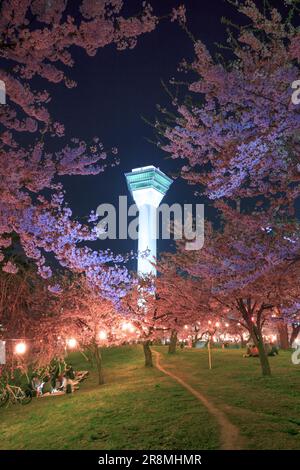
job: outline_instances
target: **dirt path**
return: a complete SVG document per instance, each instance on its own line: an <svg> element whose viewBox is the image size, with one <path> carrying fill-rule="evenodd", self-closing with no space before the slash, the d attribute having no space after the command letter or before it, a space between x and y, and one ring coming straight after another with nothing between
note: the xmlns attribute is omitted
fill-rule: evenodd
<svg viewBox="0 0 300 470"><path fill-rule="evenodd" d="M165 374L169 376L176 381L187 390L201 402L214 417L217 421L220 427L221 447L222 450L236 450L242 448L241 441L238 428L229 421L225 414L212 403L201 393L196 390L182 379L176 375L169 371L164 368L161 364L161 354L156 351L152 351L155 355L155 364L158 369Z"/></svg>

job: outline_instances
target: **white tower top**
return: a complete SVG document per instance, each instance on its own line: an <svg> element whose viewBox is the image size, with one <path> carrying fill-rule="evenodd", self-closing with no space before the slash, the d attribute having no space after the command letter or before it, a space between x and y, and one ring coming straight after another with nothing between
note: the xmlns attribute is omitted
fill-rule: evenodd
<svg viewBox="0 0 300 470"><path fill-rule="evenodd" d="M157 251L157 221L156 210L167 191L172 183L172 179L167 176L159 169L151 165L134 169L129 173L125 174L128 187L139 210L139 214L138 261L138 274L141 276L146 276L150 274L156 275L156 269L151 263L155 262ZM148 254L145 256L146 250Z"/></svg>

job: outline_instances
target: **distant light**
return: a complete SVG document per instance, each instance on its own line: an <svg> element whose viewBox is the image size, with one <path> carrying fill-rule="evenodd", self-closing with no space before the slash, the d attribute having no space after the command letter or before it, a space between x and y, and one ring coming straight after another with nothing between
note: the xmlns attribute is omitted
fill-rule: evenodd
<svg viewBox="0 0 300 470"><path fill-rule="evenodd" d="M300 338L296 338L293 343L294 347L296 347L300 345Z"/></svg>
<svg viewBox="0 0 300 470"><path fill-rule="evenodd" d="M184 329L188 330L186 329L188 329L188 325L184 325Z"/></svg>
<svg viewBox="0 0 300 470"><path fill-rule="evenodd" d="M129 322L123 322L121 326L122 330L126 332L127 331L131 333L135 332L135 327Z"/></svg>
<svg viewBox="0 0 300 470"><path fill-rule="evenodd" d="M208 324L211 324L211 321L209 319Z"/></svg>
<svg viewBox="0 0 300 470"><path fill-rule="evenodd" d="M16 354L20 354L21 355L25 353L27 349L26 343L24 342L20 342L16 344L15 348L15 352Z"/></svg>
<svg viewBox="0 0 300 470"><path fill-rule="evenodd" d="M107 335L106 331L103 330L99 332L99 336L98 334L100 340L105 340L107 339Z"/></svg>
<svg viewBox="0 0 300 470"><path fill-rule="evenodd" d="M76 347L77 345L77 340L75 338L71 338L67 340L67 346L72 349Z"/></svg>
<svg viewBox="0 0 300 470"><path fill-rule="evenodd" d="M215 326L218 328L220 325L220 323L218 322L216 322Z"/></svg>
<svg viewBox="0 0 300 470"><path fill-rule="evenodd" d="M225 327L229 327L229 324L227 323L225 323Z"/></svg>

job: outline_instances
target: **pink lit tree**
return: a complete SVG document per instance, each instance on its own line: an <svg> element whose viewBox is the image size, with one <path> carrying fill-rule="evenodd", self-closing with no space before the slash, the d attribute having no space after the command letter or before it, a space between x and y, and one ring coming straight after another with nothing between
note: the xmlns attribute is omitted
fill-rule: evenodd
<svg viewBox="0 0 300 470"><path fill-rule="evenodd" d="M0 272L0 285L2 294L0 305L0 339L6 340L6 370L13 372L17 367L26 372L29 366L32 368L47 367L53 359L64 360L68 353L74 348L80 350L84 356L87 353L92 363L97 367L99 384L103 384L104 380L101 348L131 342L137 338L136 330L130 322L116 307L116 303L105 296L101 296L93 283L89 282L85 275L64 274L63 276L55 276L57 284L49 284L38 275L34 266L27 266L25 270L20 265L17 274ZM14 347L19 343L24 343L26 347L24 353L17 354Z"/></svg>
<svg viewBox="0 0 300 470"><path fill-rule="evenodd" d="M199 288L199 284L188 276L183 276L177 272L177 266L168 260L168 254L156 265L160 275L156 278L140 279L134 283L133 287L124 298L122 303L124 315L128 317L136 329L138 340L143 343L145 359L145 365L151 367L153 363L151 348L152 342L159 342L166 339L170 341L169 348L169 353L175 353L178 336L178 333L182 332L186 325L193 326L208 315L210 307L204 294L204 290Z"/></svg>
<svg viewBox="0 0 300 470"><path fill-rule="evenodd" d="M280 208L285 196L290 202L298 194L299 180L299 136L300 116L299 107L292 103L292 82L299 78L300 40L299 29L292 22L299 13L297 2L291 2L285 18L272 6L264 11L252 0L236 2L236 7L246 21L246 26L229 25L227 42L225 46L220 45L220 52L225 49L226 53L213 55L201 40L194 42L195 58L191 64L185 62L181 65L193 74L188 85L189 99L183 102L174 97L173 103L177 112L174 125L158 126L166 139L164 148L174 159L181 158L186 161L181 170L182 177L195 184L212 200L223 198L237 200L250 197L261 196L272 199L275 207Z"/></svg>
<svg viewBox="0 0 300 470"><path fill-rule="evenodd" d="M207 224L204 249L197 251L187 251L179 243L177 255L171 255L175 264L195 279L198 279L198 283L205 291L209 290L210 300L215 315L231 323L241 324L248 332L259 350L263 374L270 375L270 369L267 356L264 349L263 329L266 324L271 321L278 308L285 309L295 301L295 296L299 294L299 285L295 285L293 291L283 297L280 288L280 284L284 270L287 264L286 260L293 257L299 249L299 241L296 235L294 240L284 236L287 227L283 227L281 232L270 229L270 217L266 214L266 225L262 225L258 231L256 215L242 215L223 205L223 226L219 230L213 229L211 225ZM285 281L291 284L295 278L292 272L285 276Z"/></svg>
<svg viewBox="0 0 300 470"><path fill-rule="evenodd" d="M158 22L148 4L144 3L138 15L129 17L124 15L124 2L120 0L102 1L82 0L74 17L70 12L71 1L59 0L53 2L46 0L2 0L0 10L0 55L1 59L0 80L6 84L6 105L0 105L0 122L3 129L0 136L1 175L0 192L0 260L4 270L13 273L17 271L17 266L6 255L6 248L12 245L12 235L28 257L35 261L41 275L48 279L52 274L44 255L52 252L61 265L76 272L85 272L89 280L109 294L110 286L114 286L117 296L121 295L128 278L126 270L118 265L122 258L113 256L110 252L97 252L82 244L97 239L95 228L89 224L84 225L74 219L71 210L64 201L64 191L59 179L62 175L88 175L101 173L107 165L107 156L98 137L90 144L76 138L55 152L48 149L51 138L56 141L64 135L64 125L51 115L48 105L52 98L50 88L54 84L64 84L68 89L76 85L67 72L74 65L73 50L75 46L82 49L92 57L105 46L114 45L119 50L134 47L139 36L153 30ZM35 89L39 82L43 88ZM91 222L96 220L92 213Z"/></svg>
<svg viewBox="0 0 300 470"><path fill-rule="evenodd" d="M144 279L140 278L133 283L132 287L122 301L122 310L124 317L127 317L137 330L139 341L143 344L143 348L145 360L145 367L153 367L153 360L151 348L151 344L153 340L161 339L168 330L168 318L171 314L171 312L165 311L160 311L158 297L155 286L156 283L154 278L149 277Z"/></svg>
<svg viewBox="0 0 300 470"><path fill-rule="evenodd" d="M273 7L261 8L252 0L245 0L234 4L247 21L244 26L229 24L227 45L220 45L220 51L214 57L201 40L194 41L195 57L192 63L183 62L182 66L188 73L188 96L185 101L174 97L173 104L176 110L174 122L156 123L157 128L163 138L162 148L175 159L179 158L185 161L181 169L181 176L196 187L196 191L205 195L213 201L219 213L219 228L207 228L205 246L200 252L186 253L180 249L181 262L192 276L196 276L210 288L213 297L217 297L220 304L227 308L230 319L243 324L259 348L263 374L270 375L270 369L263 345L263 327L276 308L281 308L286 320L288 314L283 305L298 298L287 293L279 299L279 283L291 283L291 264L299 261L299 224L295 215L295 200L299 193L299 133L300 117L299 108L292 103L292 82L299 78L299 31L294 20L299 13L297 2L289 2L285 18Z"/></svg>
<svg viewBox="0 0 300 470"><path fill-rule="evenodd" d="M56 293L52 292L53 286L49 289L47 283L37 272L36 267L29 264L17 262L14 258L14 262L18 265L18 271L15 273L0 271L0 280L1 297L0 306L0 338L6 341L6 370L13 375L15 369L20 368L26 372L29 366L37 367L48 365L54 356L63 357L64 349L58 340L57 319L60 312L60 304ZM18 343L25 343L25 349L22 354L18 354L16 347Z"/></svg>
<svg viewBox="0 0 300 470"><path fill-rule="evenodd" d="M115 345L119 345L125 342L129 342L132 338L134 331L128 332L124 325L125 319L116 308L115 303L105 297L101 297L92 284L88 281L86 276L79 276L65 277L59 284L63 286L63 290L59 297L60 312L56 318L50 320L46 326L45 333L54 322L60 340L63 344L67 344L68 338L72 338L76 343L77 347L84 353L88 353L91 360L96 365L98 373L98 381L99 385L104 383L103 365L101 353L101 348Z"/></svg>
<svg viewBox="0 0 300 470"><path fill-rule="evenodd" d="M207 290L194 279L186 275L182 269L172 262L172 255L170 260L168 254L163 254L157 266L159 272L159 276L157 280L157 290L160 310L168 312L168 329L170 330L169 339L169 353L174 354L176 350L176 346L178 339L191 339L192 344L195 344L200 337L203 331L203 326L207 318L213 317L213 311L210 304Z"/></svg>

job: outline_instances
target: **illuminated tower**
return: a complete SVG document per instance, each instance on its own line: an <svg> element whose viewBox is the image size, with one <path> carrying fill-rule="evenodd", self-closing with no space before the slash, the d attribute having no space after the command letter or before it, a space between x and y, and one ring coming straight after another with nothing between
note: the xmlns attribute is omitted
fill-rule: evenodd
<svg viewBox="0 0 300 470"><path fill-rule="evenodd" d="M6 89L5 84L1 79L0 81L0 104L1 104L5 105L6 103Z"/></svg>
<svg viewBox="0 0 300 470"><path fill-rule="evenodd" d="M137 271L139 276L156 275L156 268L150 263L155 260L157 253L157 238L156 234L157 224L157 209L161 201L172 183L172 180L161 171L153 166L148 166L134 169L129 173L125 174L128 187L139 210L138 250L138 264ZM147 250L148 256L142 254Z"/></svg>

